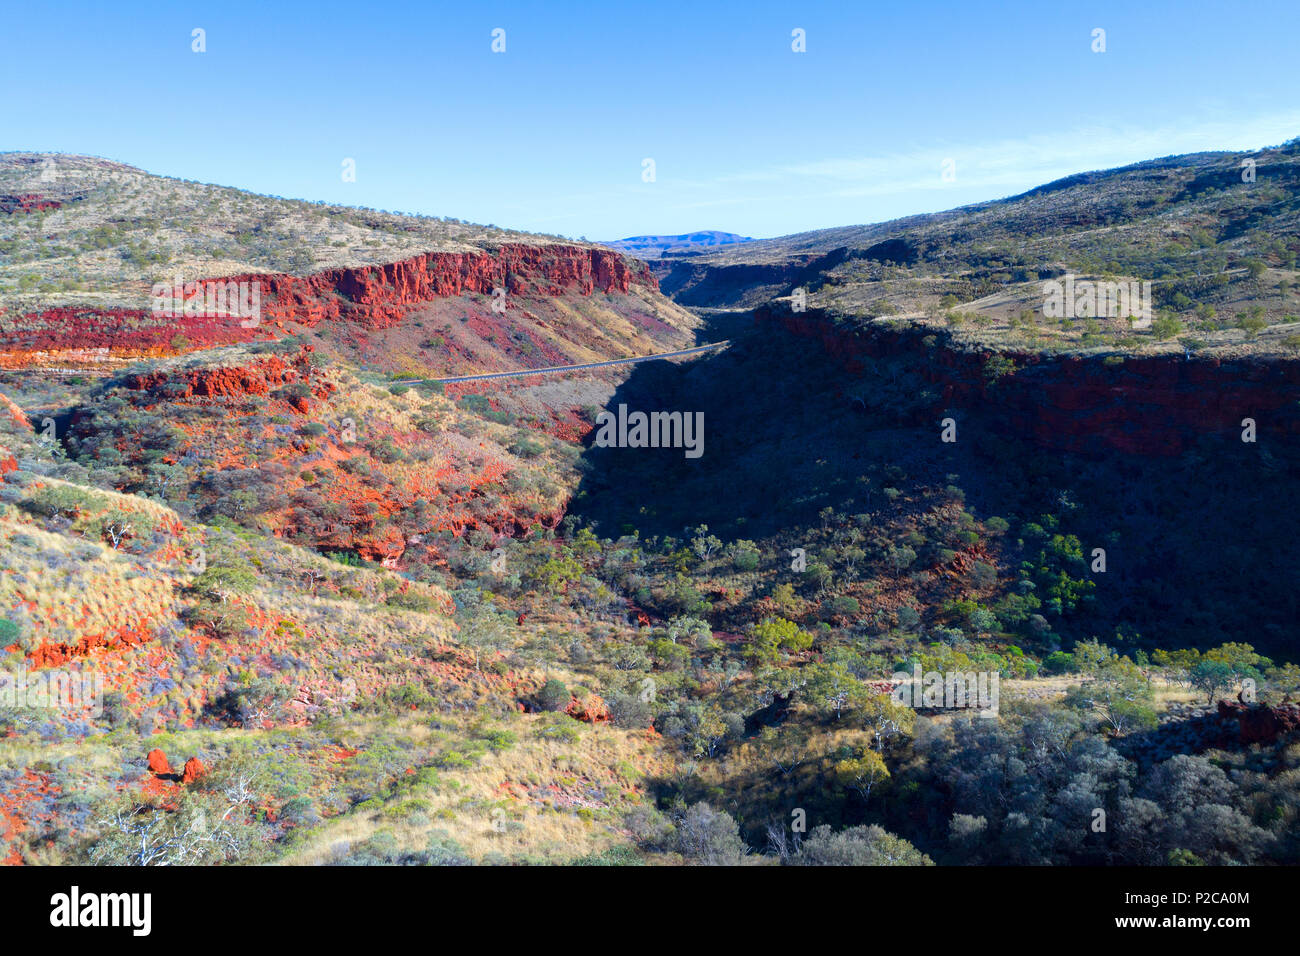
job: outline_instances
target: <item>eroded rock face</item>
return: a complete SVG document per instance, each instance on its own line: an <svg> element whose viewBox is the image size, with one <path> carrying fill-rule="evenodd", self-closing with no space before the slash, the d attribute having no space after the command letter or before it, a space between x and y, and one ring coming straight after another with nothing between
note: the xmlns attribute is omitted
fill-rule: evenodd
<svg viewBox="0 0 1300 956"><path fill-rule="evenodd" d="M350 321L375 329L394 325L410 307L430 300L472 293L490 295L498 287L513 295L557 296L573 291L587 296L596 291L628 293L634 283L657 291L657 282L643 266L612 251L564 245L540 246L505 244L494 253L428 253L385 265L325 270L305 277L254 274L228 277L227 281L257 281L262 284L263 318L314 325L324 321Z"/></svg>
<svg viewBox="0 0 1300 956"><path fill-rule="evenodd" d="M0 315L0 363L7 367L19 367L60 362L92 364L121 356L140 357L157 357L198 349L246 342L269 337L257 327L243 328L237 318L179 317L159 317L144 309L79 306L58 306L38 312L14 316Z"/></svg>
<svg viewBox="0 0 1300 956"><path fill-rule="evenodd" d="M1300 437L1300 361L1185 359L1182 355L1133 356L1111 364L1098 357L1056 357L1027 353L1005 353L1019 368L993 385L987 383L984 367L990 353L968 352L946 347L930 329L875 329L859 332L842 329L816 310L799 313L761 309L756 312L758 320L773 322L800 336L816 339L827 353L855 374L879 359L914 360L917 373L940 390L932 414L962 406L988 408L1004 432L1054 450L1097 454L1115 450L1135 455L1161 457L1179 455L1204 435L1239 437L1244 417L1276 436Z"/></svg>
<svg viewBox="0 0 1300 956"><path fill-rule="evenodd" d="M334 386L312 374L311 357L312 347L304 345L297 355L286 358L277 355L258 359L241 366L224 366L130 375L126 380L127 388L138 391L153 392L166 387L168 401L178 401L196 398L217 398L268 395L272 390L297 382L304 383L315 397L324 398L333 392ZM298 404L306 400L306 396L298 396Z"/></svg>
<svg viewBox="0 0 1300 956"><path fill-rule="evenodd" d="M101 362L115 356L160 356L217 346L278 337L277 325L289 322L314 328L322 323L345 322L373 330L395 326L411 308L436 299L473 293L489 295L498 287L513 295L553 297L565 294L628 293L635 284L657 292L657 281L643 264L610 250L560 244L540 245L504 244L493 251L431 252L388 264L330 269L304 276L268 273L213 277L204 282L258 283L261 310L255 321L234 316L161 316L148 309L66 306L15 316L0 316L0 361L7 365L56 361Z"/></svg>

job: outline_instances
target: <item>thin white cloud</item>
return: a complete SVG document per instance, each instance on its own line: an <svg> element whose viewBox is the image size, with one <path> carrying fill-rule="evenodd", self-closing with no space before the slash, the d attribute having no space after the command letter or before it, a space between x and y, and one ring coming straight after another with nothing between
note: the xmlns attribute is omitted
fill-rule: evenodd
<svg viewBox="0 0 1300 956"><path fill-rule="evenodd" d="M1204 122L1196 125L1111 128L1094 125L983 144L948 144L881 156L852 158L829 158L771 169L778 179L819 181L848 187L832 195L873 195L918 189L926 190L946 187L939 174L943 163L950 159L955 163L958 181L966 188L1032 185L1053 177L1091 169L1103 169L1160 156L1208 150L1247 150L1277 144L1300 134L1300 111L1292 111L1249 120Z"/></svg>
<svg viewBox="0 0 1300 956"><path fill-rule="evenodd" d="M1006 196L1082 171L1106 169L1162 156L1209 150L1248 150L1281 143L1300 134L1300 109L1249 118L1209 118L1197 123L1115 127L1092 123L1043 131L1026 137L982 142L939 142L872 156L841 156L730 171L710 178L679 178L661 163L656 184L604 182L590 192L559 196L544 194L508 204L517 224L531 229L569 220L592 220L594 210L619 210L618 219L637 231L672 231L680 211L716 208L742 209L750 234L771 233L771 229L754 228L769 223L805 229L839 222L800 222L788 212L792 204L802 204L810 218L821 220L842 204L844 216L854 221L874 221ZM955 182L944 181L941 172L944 161L955 162ZM591 224L588 231L602 232L602 226ZM941 195L952 191L951 202Z"/></svg>

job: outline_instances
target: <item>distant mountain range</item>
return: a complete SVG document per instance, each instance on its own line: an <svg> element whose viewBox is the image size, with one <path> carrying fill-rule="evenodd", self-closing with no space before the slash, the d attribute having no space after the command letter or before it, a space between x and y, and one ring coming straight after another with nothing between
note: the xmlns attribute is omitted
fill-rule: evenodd
<svg viewBox="0 0 1300 956"><path fill-rule="evenodd" d="M732 233L710 230L677 235L639 236L600 243L626 254L633 255L643 258L654 258L670 252L678 254L687 254L696 249L752 242L752 238Z"/></svg>

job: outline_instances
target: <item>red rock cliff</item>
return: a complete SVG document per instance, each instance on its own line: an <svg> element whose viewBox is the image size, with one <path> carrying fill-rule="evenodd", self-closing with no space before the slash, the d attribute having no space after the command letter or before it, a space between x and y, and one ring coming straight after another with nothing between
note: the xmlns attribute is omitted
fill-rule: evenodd
<svg viewBox="0 0 1300 956"><path fill-rule="evenodd" d="M430 300L469 293L490 294L499 286L513 295L556 296L575 291L586 296L596 291L627 293L634 284L657 290L657 281L642 264L609 250L562 245L536 246L508 243L493 253L427 253L386 265L332 269L301 277L278 274L255 274L227 277L239 281L259 281L262 287L263 319L294 321L310 325L332 320L354 321L377 329L395 324L410 307Z"/></svg>
<svg viewBox="0 0 1300 956"><path fill-rule="evenodd" d="M379 329L396 324L409 309L434 299L471 293L488 294L500 286L513 295L553 297L565 294L628 293L634 285L657 291L657 281L643 263L610 250L561 244L543 245L505 244L494 251L458 253L429 252L390 264L330 269L300 277L276 273L244 274L203 281L254 281L260 283L261 319L255 328L243 328L237 318L155 316L149 309L58 307L14 317L0 316L0 364L12 365L51 360L101 360L112 355L155 356L273 336L275 323L292 322L310 326L341 320Z"/></svg>
<svg viewBox="0 0 1300 956"><path fill-rule="evenodd" d="M855 330L838 326L816 309L797 314L763 307L755 313L759 321L775 322L795 334L814 338L850 372L860 371L874 359L911 358L924 378L941 389L942 399L932 411L979 406L1008 434L1030 438L1043 447L1066 451L1101 452L1112 450L1151 456L1177 455L1206 435L1239 438L1244 417L1254 419L1261 444L1271 438L1300 439L1300 361L1258 359L1187 359L1181 355L1129 357L1112 364L1097 356L1054 357L1033 353L1006 353L1020 368L991 387L985 380L984 367L990 352L964 351L946 344L946 335L915 327Z"/></svg>

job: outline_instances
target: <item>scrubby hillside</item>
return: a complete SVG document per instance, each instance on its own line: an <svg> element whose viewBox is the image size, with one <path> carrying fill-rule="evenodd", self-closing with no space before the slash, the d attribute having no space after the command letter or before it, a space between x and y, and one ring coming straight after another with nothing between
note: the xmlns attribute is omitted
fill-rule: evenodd
<svg viewBox="0 0 1300 956"><path fill-rule="evenodd" d="M554 529L576 475L577 439L612 388L610 371L567 381L512 383L504 396L390 385L390 379L587 362L689 346L696 319L658 294L643 264L591 245L441 220L293 202L158 177L122 165L80 157L5 154L0 172L0 347L8 370L0 383L0 646L5 648L0 728L0 859L11 862L397 861L467 862L520 857L558 862L604 851L620 839L604 825L645 800L643 776L662 765L646 726L612 729L604 703L521 630L527 614L464 582L493 579L494 546ZM262 314L246 324L239 315L154 314L153 284L257 281ZM73 679L86 706L33 705L30 688ZM195 814L230 822L208 837L188 839ZM542 694L548 680L575 692Z"/></svg>
<svg viewBox="0 0 1300 956"><path fill-rule="evenodd" d="M1004 200L868 226L843 227L724 247L691 256L668 254L653 264L665 291L684 303L701 306L790 307L793 290L804 290L804 304L846 322L889 320L949 330L959 339L985 348L1053 352L1108 351L1130 353L1295 354L1300 348L1300 293L1295 260L1300 250L1300 143L1281 147L1252 153L1205 153L1149 161L1120 169L1077 175ZM1044 283L1070 274L1080 282L1151 282L1152 309L1145 326L1132 323L1129 313L1048 316ZM1248 163L1251 181L1242 181Z"/></svg>
<svg viewBox="0 0 1300 956"><path fill-rule="evenodd" d="M231 344L274 340L305 332L348 358L422 375L565 364L672 350L690 344L695 318L660 295L644 263L590 244L441 220L291 201L149 175L138 169L83 156L0 154L0 194L15 200L0 207L0 366L63 364L89 368ZM241 284L240 307L213 291L217 282Z"/></svg>
<svg viewBox="0 0 1300 956"><path fill-rule="evenodd" d="M236 402L205 406L201 397L172 393L173 406L145 405L137 419L121 399L94 402L97 423L114 422L116 432L82 430L86 468L70 462L52 445L26 448L0 482L0 635L6 644L0 691L22 694L0 706L0 858L10 863L255 861L282 857L313 862L419 859L460 863L525 854L537 860L562 861L607 848L613 840L597 823L644 801L643 776L660 765L644 729L596 728L607 716L603 704L550 658L515 652L523 637L515 617L475 590L448 591L456 576L444 575L461 535L481 544L494 538L488 519L507 504L473 505L492 493L490 469L475 455L449 454L457 466L431 461L434 439L415 450L426 475L460 491L433 533L392 571L363 558L362 528L372 528L376 516L342 494L314 511L302 490L290 490L292 512L274 511L274 486L258 482L279 473L272 454L243 472L248 480L209 499L186 458L206 474L226 475L212 460L264 447L252 425L230 430L202 414L243 418L261 380L245 378ZM377 444L419 432L410 420L441 411L453 428L467 419L445 400L371 396L359 385L350 396L358 434ZM408 493L416 478L385 451L373 459L358 439L355 472L338 472L347 488L368 489L368 500L398 505L393 480ZM180 465L146 438L141 457L102 467L95 454L139 439L134 429L150 418L179 442ZM26 691L56 674L85 688L80 707L36 705ZM224 821L218 839L176 840L200 812ZM499 445L452 434L450 450L510 457ZM557 701L539 694L559 677L578 692ZM307 524L341 515L343 529L314 534ZM195 451L169 416L209 441ZM115 476L151 497L102 489ZM164 500L206 520L185 519ZM283 370L272 355L260 371ZM483 431L512 431L484 420ZM336 492L318 463L327 495Z"/></svg>
<svg viewBox="0 0 1300 956"><path fill-rule="evenodd" d="M142 367L107 383L70 417L67 447L78 462L93 471L91 477L131 491L158 493L205 520L225 517L317 549L344 552L373 560L396 560L427 536L457 537L472 530L489 535L520 535L535 525L555 525L562 509L561 486L544 477L547 447L536 440L536 429L477 419L434 391L367 386L341 366L321 365L308 345L296 351L223 350Z"/></svg>
<svg viewBox="0 0 1300 956"><path fill-rule="evenodd" d="M132 306L147 305L148 284L176 272L193 278L250 273L285 273L304 275L329 269L388 264L428 252L473 253L508 243L538 246L570 241L557 236L531 235L451 220L261 196L236 189L153 175L125 164L88 156L0 152L0 244L4 254L5 306L29 311L53 294L66 294L73 303Z"/></svg>
<svg viewBox="0 0 1300 956"><path fill-rule="evenodd" d="M80 158L3 157L0 440L0 859L7 863L638 864L812 865L1286 863L1300 861L1300 733L1295 516L1284 507L1300 473L1300 385L1283 324L1294 293L1293 147L1261 154L1254 185L1225 183L1239 156L1184 157L1066 181L1011 200L900 223L740 245L658 265L682 300L722 303L702 320L661 296L643 264L592 245L359 210L336 210L186 184ZM1152 329L1000 319L1005 305L1067 269L1155 276L1165 314ZM149 278L177 267L266 284L259 322L150 320ZM597 415L615 407L702 414L702 455L596 441ZM446 386L428 380L448 373L540 367L672 350L701 327L730 348L683 361ZM71 707L8 692L56 678L101 691ZM1198 283L1246 321L1218 329L1220 311L1184 310L1176 294ZM1199 323L1195 336L1164 336L1170 321ZM234 232L211 225L228 205Z"/></svg>

